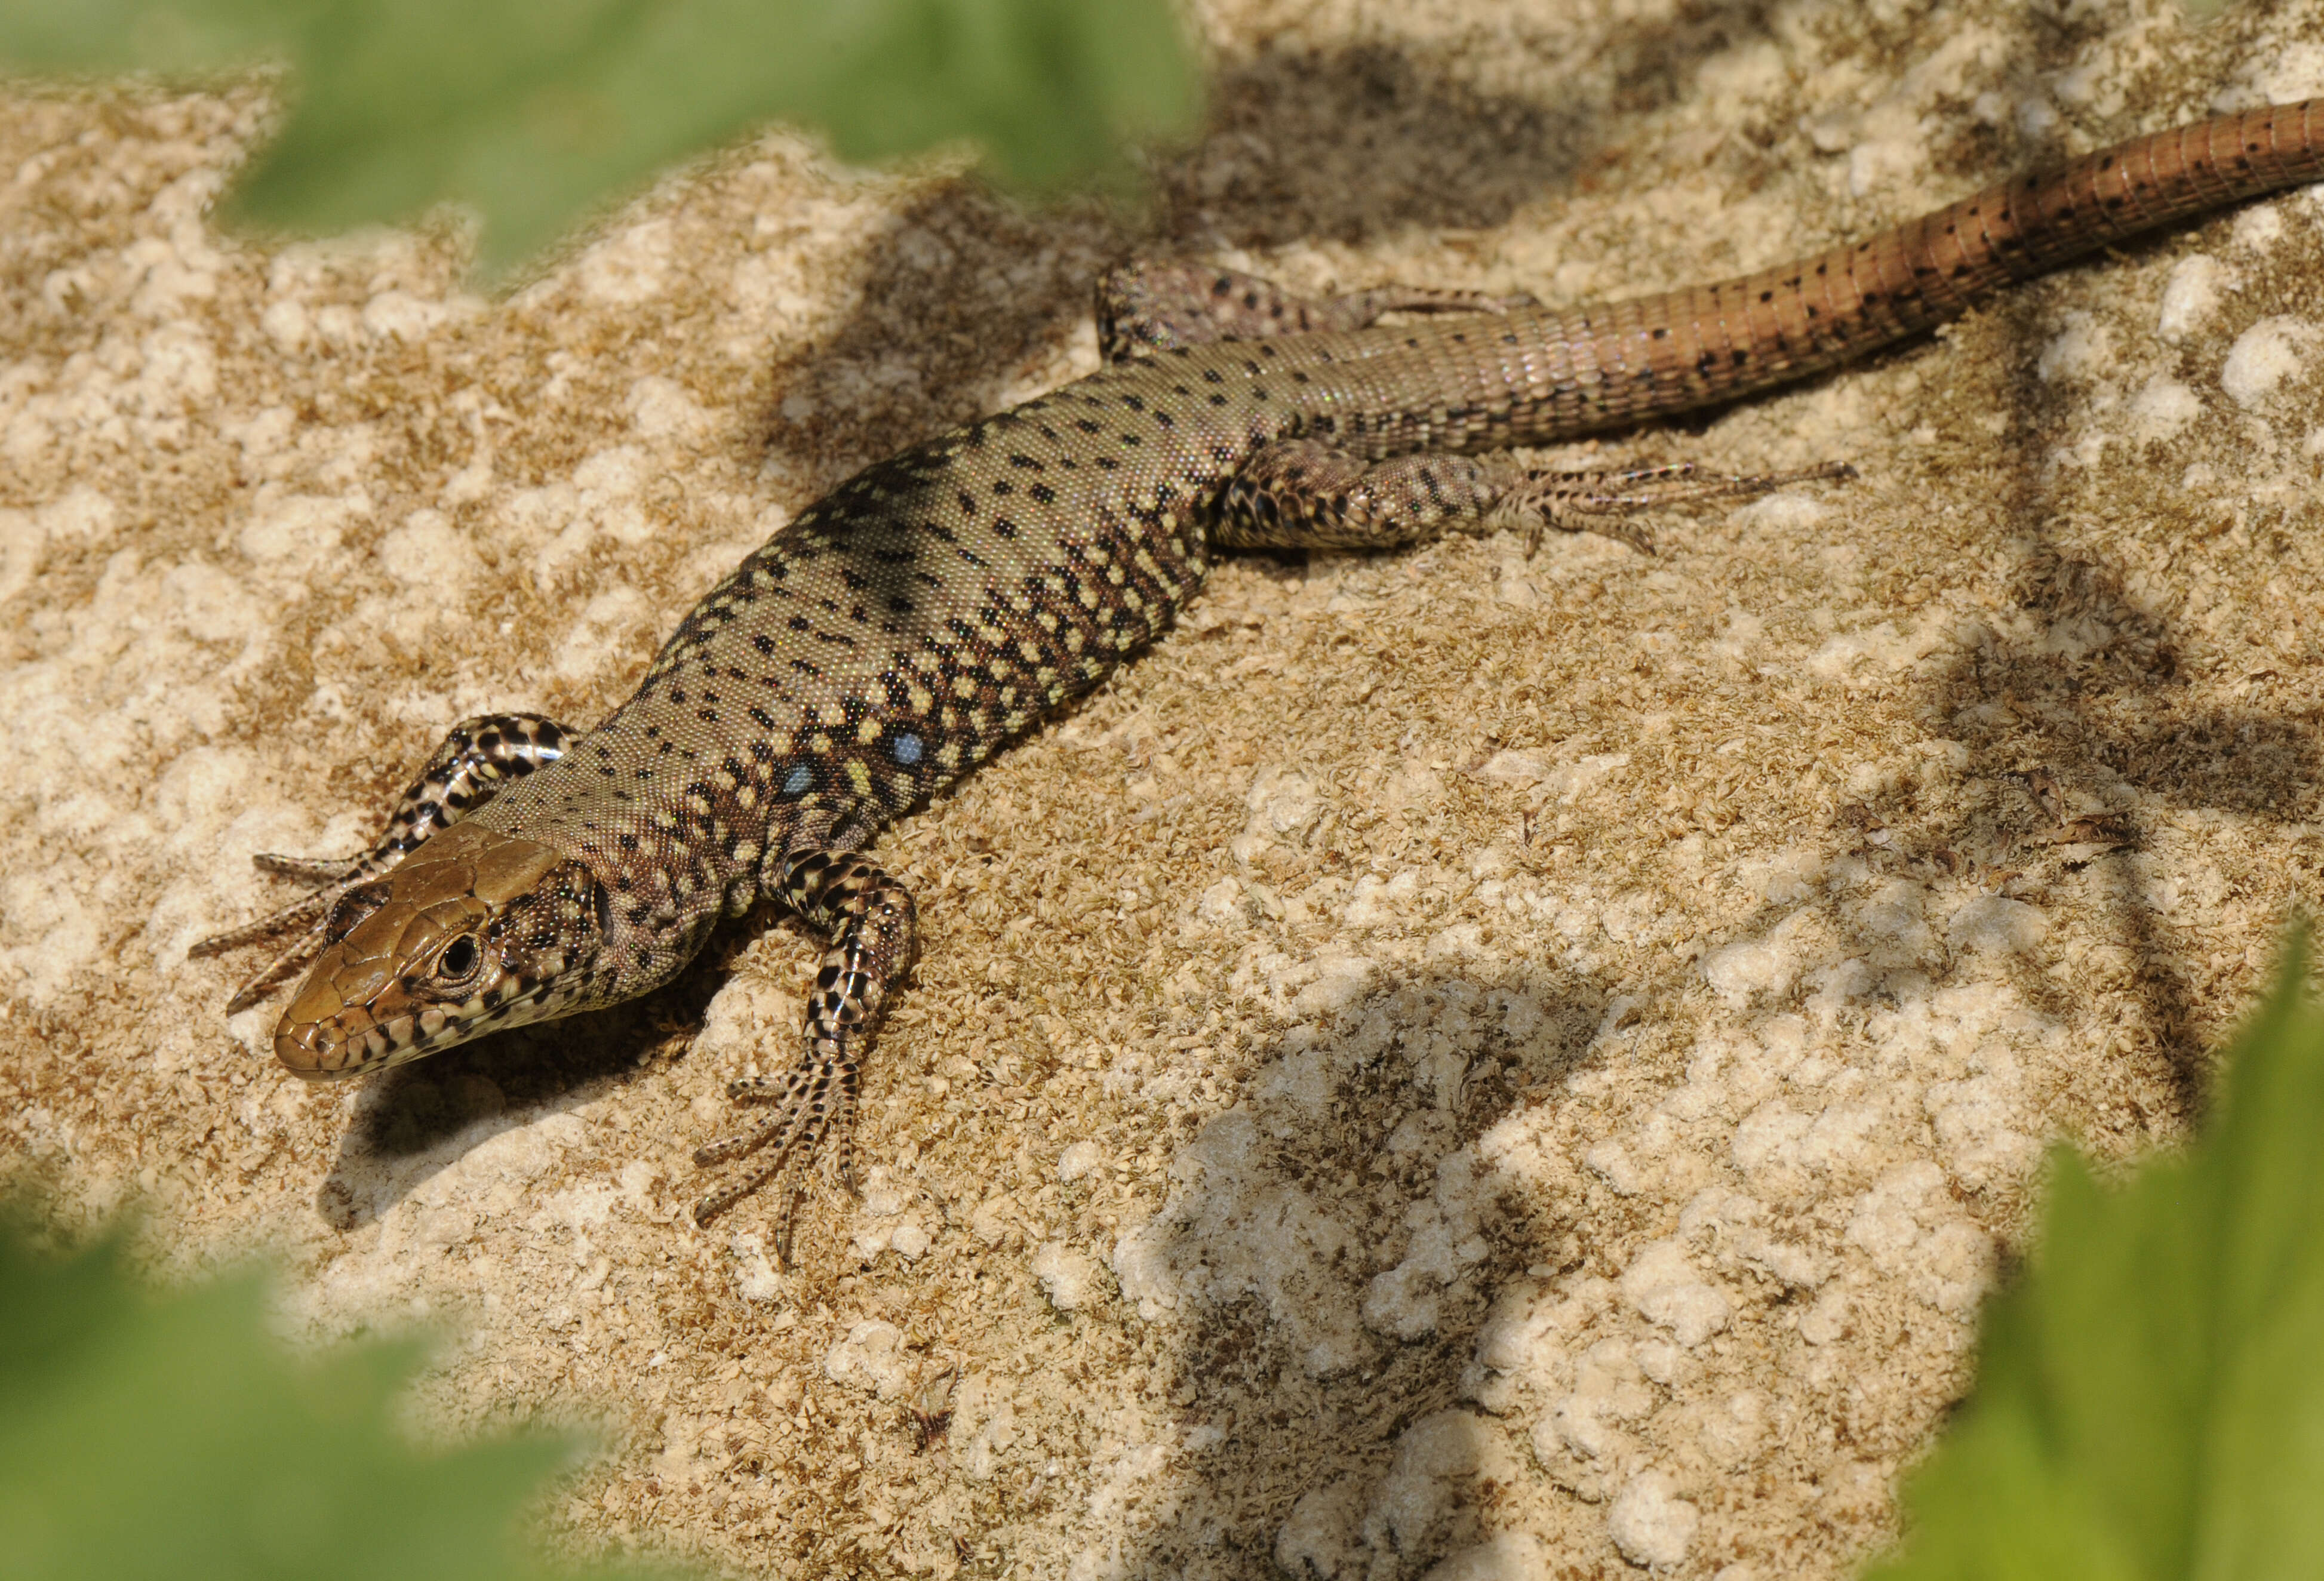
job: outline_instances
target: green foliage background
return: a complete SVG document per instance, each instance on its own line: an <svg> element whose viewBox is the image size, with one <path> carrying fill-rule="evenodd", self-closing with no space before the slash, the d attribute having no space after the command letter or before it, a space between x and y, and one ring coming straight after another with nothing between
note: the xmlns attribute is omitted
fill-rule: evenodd
<svg viewBox="0 0 2324 1581"><path fill-rule="evenodd" d="M296 1361L265 1332L265 1282L254 1273L217 1281L180 1294L152 1297L125 1271L121 1236L69 1259L43 1257L14 1232L0 1234L0 1573L16 1581L105 1581L161 1576L181 1581L392 1577L459 1581L604 1575L546 1567L523 1540L521 1515L554 1474L575 1464L573 1440L536 1435L431 1454L416 1450L392 1423L394 1402L420 1357L414 1346L378 1344L343 1347L309 1362Z"/></svg>
<svg viewBox="0 0 2324 1581"><path fill-rule="evenodd" d="M2150 1162L2122 1189L2107 1190L2072 1152L2059 1150L2034 1270L1987 1305L1975 1392L1905 1494L1910 1531L1903 1559L1875 1572L1877 1581L2040 1577L2060 1581L2324 1576L2324 1019L2303 993L2305 946L2295 943L2276 988L2227 1057L2200 1142L2185 1155Z"/></svg>
<svg viewBox="0 0 2324 1581"><path fill-rule="evenodd" d="M845 158L872 161L964 138L980 145L1001 181L1031 191L1133 185L1132 144L1186 133L1200 106L1197 72L1168 0L0 0L0 67L50 72L206 72L268 58L289 65L291 113L232 199L231 218L311 233L408 218L438 200L461 199L484 215L480 262L496 275L566 229L580 215L671 162L771 119L819 127Z"/></svg>

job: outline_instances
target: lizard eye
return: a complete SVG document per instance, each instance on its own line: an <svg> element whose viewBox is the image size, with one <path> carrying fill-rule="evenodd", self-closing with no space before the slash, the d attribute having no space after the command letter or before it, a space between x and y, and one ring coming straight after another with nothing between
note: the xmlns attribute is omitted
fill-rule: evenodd
<svg viewBox="0 0 2324 1581"><path fill-rule="evenodd" d="M466 978L474 971L480 957L480 948L474 934L463 934L455 938L439 955L436 971L438 978L446 981L455 981Z"/></svg>

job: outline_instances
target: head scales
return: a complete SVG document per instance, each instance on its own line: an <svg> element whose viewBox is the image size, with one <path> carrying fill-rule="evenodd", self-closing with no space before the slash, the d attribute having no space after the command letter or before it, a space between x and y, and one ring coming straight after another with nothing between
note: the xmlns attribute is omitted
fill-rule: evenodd
<svg viewBox="0 0 2324 1581"><path fill-rule="evenodd" d="M335 903L326 924L326 943L276 1028L274 1052L285 1068L311 1081L347 1077L440 1051L493 1030L543 1020L585 1007L606 924L606 892L583 864L538 842L464 823L438 832L386 875L346 890Z"/></svg>

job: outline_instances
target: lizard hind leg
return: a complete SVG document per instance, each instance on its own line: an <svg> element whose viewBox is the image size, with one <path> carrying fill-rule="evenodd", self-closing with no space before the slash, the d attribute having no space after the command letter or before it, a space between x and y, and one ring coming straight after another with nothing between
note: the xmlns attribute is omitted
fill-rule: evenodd
<svg viewBox="0 0 2324 1581"><path fill-rule="evenodd" d="M1543 528L1600 532L1651 553L1651 541L1628 519L1639 513L1702 500L1752 496L1798 482L1854 475L1845 464L1828 464L1793 472L1749 475L1703 474L1690 464L1604 472L1564 473L1529 468L1506 455L1411 454L1375 463L1316 439L1295 438L1263 446L1246 462L1221 495L1215 541L1229 548L1394 548L1427 541L1453 531L1485 533L1503 525L1522 525L1536 539Z"/></svg>
<svg viewBox="0 0 2324 1581"><path fill-rule="evenodd" d="M1537 305L1530 295L1494 296L1476 292L1392 285L1323 298L1302 297L1259 275L1198 264L1137 261L1113 270L1101 280L1097 292L1097 318L1102 354L1108 363L1171 347L1368 327L1387 312L1499 312Z"/></svg>
<svg viewBox="0 0 2324 1581"><path fill-rule="evenodd" d="M1214 541L1229 548L1340 548L1385 550L1430 541L1450 531L1481 531L1526 474L1509 458L1425 453L1402 455L1375 463L1318 440L1294 437L1260 447L1221 492Z"/></svg>
<svg viewBox="0 0 2324 1581"><path fill-rule="evenodd" d="M395 804L381 837L365 851L345 859L318 859L258 852L253 861L262 870L316 885L309 894L258 919L195 942L187 951L192 959L218 954L306 924L291 945L240 984L227 1004L229 1016L247 1007L309 961L325 943L332 909L347 891L392 869L432 833L474 813L508 783L562 757L574 733L551 720L528 713L475 716L456 724Z"/></svg>
<svg viewBox="0 0 2324 1581"><path fill-rule="evenodd" d="M1501 501L1500 510L1529 526L1536 542L1542 528L1593 531L1619 539L1646 553L1654 552L1651 538L1629 519L1639 514L1698 501L1756 497L1803 482L1849 480L1857 474L1847 463L1826 463L1784 472L1754 474L1704 473L1692 462L1613 471L1567 473L1534 471Z"/></svg>

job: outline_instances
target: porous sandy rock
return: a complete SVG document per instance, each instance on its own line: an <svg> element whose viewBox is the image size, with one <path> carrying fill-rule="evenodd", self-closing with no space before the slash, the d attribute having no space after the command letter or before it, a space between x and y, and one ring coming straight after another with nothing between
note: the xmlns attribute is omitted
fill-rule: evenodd
<svg viewBox="0 0 2324 1581"><path fill-rule="evenodd" d="M824 490L899 445L1092 368L1091 280L1133 245L1197 253L1321 290L1400 280L1573 300L1725 275L1912 215L2038 159L2236 106L2324 90L2324 7L2026 6L1206 0L1194 12L1217 69L1212 131L1157 167L1157 236L1093 209L1018 213L946 165L867 176L772 133L665 180L497 299L470 290L457 223L280 245L221 236L205 215L273 112L259 88L10 94L0 125L0 1148L73 1225L142 1207L156 1270L182 1278L263 1247L285 1264L284 1324L303 1342L420 1322L456 1334L422 1386L419 1418L459 1434L533 1413L599 1424L609 1444L549 1512L560 1540L676 1549L733 1574L1364 1578L1840 1576L1894 1534L1894 1482L1966 1385L1978 1301L2024 1247L2043 1144L2062 1135L2112 1158L2181 1135L2204 1089L2204 1053L2261 984L2286 915L2319 905L2318 365L2324 207L2306 192L2107 254L1867 366L1662 432L1545 452L1553 465L1682 458L1738 472L1849 460L1858 479L1655 522L1655 555L1596 537L1462 539L1402 555L1236 562L1150 655L881 845L919 896L926 953L867 1071L860 1196L818 1192L785 1269L762 1202L697 1231L691 1149L733 1126L724 1084L784 1062L814 943L773 917L723 934L698 971L650 1002L465 1048L355 1087L305 1089L264 1057L272 1007L220 1018L241 960L189 961L190 941L286 897L248 856L353 847L448 721L488 707L603 714L696 595Z"/></svg>

